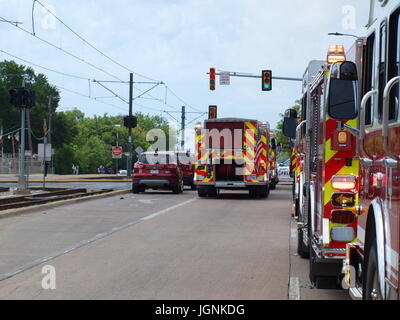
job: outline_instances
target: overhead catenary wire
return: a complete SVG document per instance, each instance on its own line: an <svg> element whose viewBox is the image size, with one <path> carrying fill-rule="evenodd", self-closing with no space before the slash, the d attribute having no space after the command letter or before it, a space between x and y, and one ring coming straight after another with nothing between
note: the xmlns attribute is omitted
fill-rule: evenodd
<svg viewBox="0 0 400 320"><path fill-rule="evenodd" d="M64 49L54 44L47 40L36 35L35 32L31 32L7 19L0 17L1 21L8 23L26 33L30 35L52 47L57 49L66 54L83 63L88 65L93 68L123 83L127 83L124 81L117 76L107 71L102 68L95 65L71 52ZM59 18L38 0L34 0L33 7L34 7L35 2L39 3L48 13L52 15L62 24L69 30L73 33L80 39L100 54L121 67L136 75L152 81L157 81L157 80L151 78L142 74L138 73L131 69L123 65L103 52L97 48L71 28L63 21ZM167 105L166 97L167 99L167 91L169 91L180 101L184 103L190 108L200 111L195 107L188 103L180 97L169 87L165 83L159 82L166 86L165 103ZM145 94L157 100L162 100L152 96L147 92ZM145 92L138 88L134 88L142 92ZM63 72L58 72L59 74L63 74ZM169 105L175 109L176 107Z"/></svg>
<svg viewBox="0 0 400 320"><path fill-rule="evenodd" d="M77 79L85 80L89 80L91 81L94 79L90 79L90 78L77 75L75 75L52 69L38 64L25 59L17 56L8 52L4 50L0 49L0 52L23 62L42 69L55 73L60 75Z"/></svg>
<svg viewBox="0 0 400 320"><path fill-rule="evenodd" d="M153 81L160 82L147 76L137 72L125 66L109 56L89 42L89 41L82 37L79 33L75 31L70 27L62 20L38 0L34 0L33 6L36 2L40 5L51 15L65 27L76 36L86 44L100 54L115 64L119 66L127 71L132 73L140 77ZM34 21L33 24L34 26Z"/></svg>
<svg viewBox="0 0 400 320"><path fill-rule="evenodd" d="M8 23L26 33L43 42L52 47L61 51L66 54L83 63L88 65L93 68L113 78L118 80L123 81L122 79L111 73L93 64L78 56L73 53L62 48L38 36L23 28L18 25L15 25L9 22ZM4 18L0 16L0 19L4 19L5 20Z"/></svg>
<svg viewBox="0 0 400 320"><path fill-rule="evenodd" d="M45 6L41 1L37 0L33 0L32 17L32 25L34 30L34 16L33 12L35 3L37 3L41 6L51 15L58 21L66 28L82 41L90 47L101 55L122 68L129 72L133 73L133 74L148 80L158 82L162 82L155 79L145 75L137 72L115 60L96 47L82 36L78 32L74 30L69 26L60 18ZM178 99L189 107L193 109L197 109L186 102L168 87L166 88ZM33 30L33 36L35 34Z"/></svg>

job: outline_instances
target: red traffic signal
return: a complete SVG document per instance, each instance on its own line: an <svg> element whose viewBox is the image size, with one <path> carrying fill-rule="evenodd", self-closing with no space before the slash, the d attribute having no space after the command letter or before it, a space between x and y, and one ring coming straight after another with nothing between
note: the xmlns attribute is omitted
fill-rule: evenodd
<svg viewBox="0 0 400 320"><path fill-rule="evenodd" d="M216 72L215 68L210 68L210 90L214 91L216 87Z"/></svg>
<svg viewBox="0 0 400 320"><path fill-rule="evenodd" d="M270 70L263 70L262 73L262 91L271 91L272 89L272 71Z"/></svg>

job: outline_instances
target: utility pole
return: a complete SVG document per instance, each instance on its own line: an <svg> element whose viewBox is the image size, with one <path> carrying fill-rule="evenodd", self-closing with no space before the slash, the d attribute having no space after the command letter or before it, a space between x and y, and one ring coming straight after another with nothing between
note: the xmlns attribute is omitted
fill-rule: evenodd
<svg viewBox="0 0 400 320"><path fill-rule="evenodd" d="M2 161L4 161L4 152L3 143L4 145L3 140L3 127L1 127L0 136L1 134L1 140L0 138L1 146L1 153Z"/></svg>
<svg viewBox="0 0 400 320"><path fill-rule="evenodd" d="M130 126L128 129L128 154L129 152L128 158L127 173L128 177L131 177L132 173L132 129ZM133 73L130 73L129 98L129 117L132 117L133 95Z"/></svg>
<svg viewBox="0 0 400 320"><path fill-rule="evenodd" d="M52 121L52 96L49 96L48 111L49 115L48 132L47 130L48 134L46 135L47 139L47 144L48 142L51 146L51 135L52 125L51 127ZM51 147L51 152L50 163L52 168L53 168L52 149ZM53 173L53 169L52 172L50 173Z"/></svg>
<svg viewBox="0 0 400 320"><path fill-rule="evenodd" d="M28 106L22 106L21 111L21 133L20 142L21 140L20 149L20 163L19 172L18 191L20 193L27 193L26 187L25 170L25 142L26 120L26 107ZM25 88L25 76L23 79L22 87Z"/></svg>
<svg viewBox="0 0 400 320"><path fill-rule="evenodd" d="M181 119L181 148L182 152L184 150L185 140L185 132L184 134L185 129L186 111L186 110L185 106L182 106Z"/></svg>

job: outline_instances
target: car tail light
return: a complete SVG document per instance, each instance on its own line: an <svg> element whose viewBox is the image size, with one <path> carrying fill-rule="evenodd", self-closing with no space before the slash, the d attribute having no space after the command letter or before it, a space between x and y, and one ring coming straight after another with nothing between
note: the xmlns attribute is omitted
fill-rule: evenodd
<svg viewBox="0 0 400 320"><path fill-rule="evenodd" d="M331 216L330 219L332 223L338 224L342 224L347 225L355 223L356 215L350 211L344 210L335 210L331 212Z"/></svg>
<svg viewBox="0 0 400 320"><path fill-rule="evenodd" d="M137 162L136 164L135 162L134 169L143 169L144 168L144 164L140 163Z"/></svg>
<svg viewBox="0 0 400 320"><path fill-rule="evenodd" d="M356 186L356 178L355 176L347 175L335 175L337 176L333 176L331 180L332 186L333 189L342 190L354 190Z"/></svg>

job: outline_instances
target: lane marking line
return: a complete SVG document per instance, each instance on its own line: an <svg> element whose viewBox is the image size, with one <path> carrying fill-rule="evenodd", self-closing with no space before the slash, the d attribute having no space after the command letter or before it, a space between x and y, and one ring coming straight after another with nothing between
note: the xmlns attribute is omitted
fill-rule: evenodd
<svg viewBox="0 0 400 320"><path fill-rule="evenodd" d="M300 300L300 291L299 278L297 277L290 277L289 290L289 300Z"/></svg>
<svg viewBox="0 0 400 320"><path fill-rule="evenodd" d="M140 219L141 221L145 221L150 220L156 217L172 210L190 203L197 199L198 198L193 198L186 201L173 206L162 210L147 216Z"/></svg>
<svg viewBox="0 0 400 320"><path fill-rule="evenodd" d="M86 240L82 240L77 244L51 256L46 257L37 259L21 267L17 268L17 270L9 273L0 274L0 281L6 280L31 269L41 264L49 261L69 253L87 245L93 243L98 240L105 238L119 231L126 229L143 221L149 220L167 212L192 202L198 198L196 197L183 202L159 211L139 219L130 222L120 226L112 228L110 231L98 234Z"/></svg>

